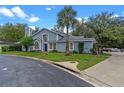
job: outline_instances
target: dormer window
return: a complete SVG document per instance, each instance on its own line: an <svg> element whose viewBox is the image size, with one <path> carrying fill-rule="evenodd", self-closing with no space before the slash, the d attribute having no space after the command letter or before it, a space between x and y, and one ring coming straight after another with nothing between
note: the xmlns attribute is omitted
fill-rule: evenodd
<svg viewBox="0 0 124 93"><path fill-rule="evenodd" d="M46 34L43 35L43 40L44 42L48 42L48 35Z"/></svg>

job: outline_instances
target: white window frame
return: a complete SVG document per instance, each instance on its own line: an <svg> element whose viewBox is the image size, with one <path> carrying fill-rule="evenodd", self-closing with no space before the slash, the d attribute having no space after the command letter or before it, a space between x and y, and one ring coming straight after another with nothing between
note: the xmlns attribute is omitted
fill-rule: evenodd
<svg viewBox="0 0 124 93"><path fill-rule="evenodd" d="M54 43L49 42L49 50L54 50L53 49L53 44ZM52 44L52 48L50 49L50 43Z"/></svg>
<svg viewBox="0 0 124 93"><path fill-rule="evenodd" d="M69 50L72 51L74 50L74 42L70 42L69 45ZM72 43L72 48L71 50L70 43Z"/></svg>
<svg viewBox="0 0 124 93"><path fill-rule="evenodd" d="M46 32L42 34L42 50L43 51L45 50L43 48L45 47L43 45L46 44L47 44L48 49L47 49L49 52L49 42L48 44L49 40L49 34L47 34ZM43 35L48 35L48 41L47 42L43 42Z"/></svg>
<svg viewBox="0 0 124 93"><path fill-rule="evenodd" d="M35 44L33 50L41 50L41 40L37 40L37 38L34 42L34 45L36 41L37 42L39 43L39 49L35 49Z"/></svg>

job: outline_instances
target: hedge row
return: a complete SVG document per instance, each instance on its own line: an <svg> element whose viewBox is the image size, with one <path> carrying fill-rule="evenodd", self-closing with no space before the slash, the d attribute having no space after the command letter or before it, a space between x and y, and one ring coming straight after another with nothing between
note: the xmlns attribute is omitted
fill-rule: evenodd
<svg viewBox="0 0 124 93"><path fill-rule="evenodd" d="M19 45L14 45L16 46L2 46L2 52L13 51L21 51L22 49L23 48Z"/></svg>

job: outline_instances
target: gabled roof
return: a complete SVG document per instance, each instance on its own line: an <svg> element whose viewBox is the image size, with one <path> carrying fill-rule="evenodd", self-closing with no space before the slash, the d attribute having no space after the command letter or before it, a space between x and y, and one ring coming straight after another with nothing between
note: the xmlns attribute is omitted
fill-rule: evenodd
<svg viewBox="0 0 124 93"><path fill-rule="evenodd" d="M55 41L58 42L65 42L66 40L66 34L62 32L58 31L51 30L44 28L34 33L32 36L34 36L43 31L44 30L46 30L52 32L61 36L63 36L63 38L59 40ZM74 36L70 35L69 37L70 41L76 41L74 42L81 41L91 41L95 42L96 41L95 38L84 38L84 36Z"/></svg>
<svg viewBox="0 0 124 93"><path fill-rule="evenodd" d="M65 36L66 34L62 32L58 31L51 30L44 28L40 30L32 34L34 35L31 36L34 36L41 32L45 30L52 32L56 34L58 34L62 36Z"/></svg>

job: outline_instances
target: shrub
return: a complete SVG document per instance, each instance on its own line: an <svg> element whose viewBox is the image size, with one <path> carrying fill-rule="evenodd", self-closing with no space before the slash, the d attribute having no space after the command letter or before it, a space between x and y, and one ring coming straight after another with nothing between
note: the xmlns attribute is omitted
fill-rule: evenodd
<svg viewBox="0 0 124 93"><path fill-rule="evenodd" d="M58 51L56 50L53 50L49 52L53 53L58 53Z"/></svg>
<svg viewBox="0 0 124 93"><path fill-rule="evenodd" d="M73 52L71 53L78 54L78 52L74 50L75 51L71 51Z"/></svg>
<svg viewBox="0 0 124 93"><path fill-rule="evenodd" d="M2 52L13 51L21 51L22 49L23 48L19 45L15 45L11 46L2 46Z"/></svg>
<svg viewBox="0 0 124 93"><path fill-rule="evenodd" d="M91 53L93 54L97 54L97 49L96 48L92 48L91 50L90 48Z"/></svg>
<svg viewBox="0 0 124 93"><path fill-rule="evenodd" d="M31 37L23 37L20 41L20 43L24 46L26 53L28 50L29 46L32 46L33 44L33 38Z"/></svg>
<svg viewBox="0 0 124 93"><path fill-rule="evenodd" d="M2 52L6 52L9 51L9 46L2 46L1 49L2 47Z"/></svg>
<svg viewBox="0 0 124 93"><path fill-rule="evenodd" d="M79 53L82 54L84 49L84 43L83 42L79 42L78 45Z"/></svg>

